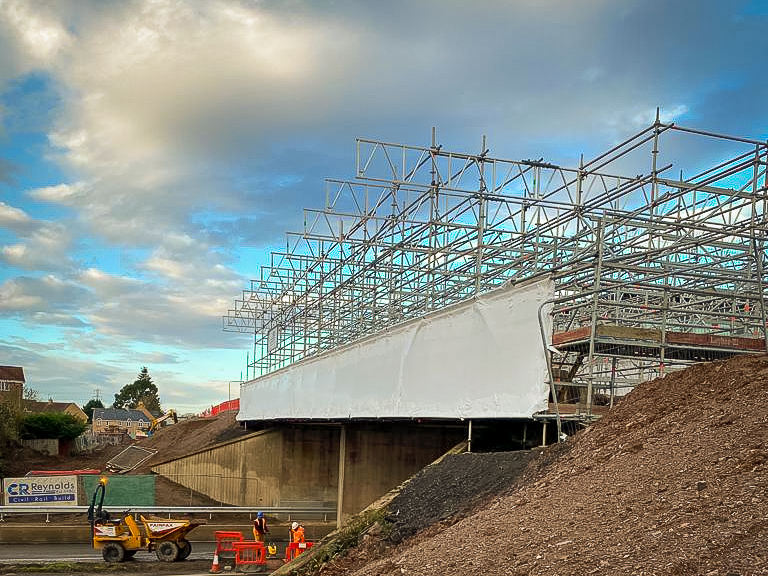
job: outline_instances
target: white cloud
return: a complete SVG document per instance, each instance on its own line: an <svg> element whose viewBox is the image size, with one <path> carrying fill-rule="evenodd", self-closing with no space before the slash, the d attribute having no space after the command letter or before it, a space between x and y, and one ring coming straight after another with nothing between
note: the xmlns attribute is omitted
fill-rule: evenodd
<svg viewBox="0 0 768 576"><path fill-rule="evenodd" d="M23 288L17 281L11 280L0 285L0 310L11 311L15 311L26 310L39 307L43 305L44 301L39 295L25 293Z"/></svg>
<svg viewBox="0 0 768 576"><path fill-rule="evenodd" d="M298 155L339 131L349 144L359 128L396 130L423 124L425 136L436 117L472 129L499 143L510 133L521 139L535 127L580 131L592 126L601 109L615 109L615 103L639 98L639 83L628 74L606 92L604 83L613 69L597 45L587 47L587 56L570 47L580 36L579 25L597 25L605 17L603 1L575 10L565 1L543 7L531 3L493 4L484 8L493 19L491 28L472 26L474 9L455 5L443 11L434 3L406 7L410 17L370 4L341 4L323 9L310 2L276 6L230 0L203 1L141 0L123 9L85 11L61 8L58 22L46 16L47 27L74 30L48 52L49 70L63 90L62 114L49 136L63 164L77 172L80 182L36 190L37 198L78 208L80 221L108 241L121 244L166 245L170 233L188 233L192 216L198 211L241 210L256 214L261 210L297 211L297 206L277 201L266 192L275 185L268 179L307 170ZM254 160L241 169L266 175L244 196L232 174L246 158ZM162 274L177 278L184 270L170 259L157 258L149 264ZM295 188L307 191L319 186L324 173L308 184L294 177ZM543 67L534 52L548 49L555 56ZM597 105L579 105L576 100L588 100L592 92L601 94ZM569 108L560 102L565 88L575 100ZM419 28L427 20L435 21L429 35ZM278 160L274 154L288 146L295 149ZM25 35L26 25L15 19L19 36ZM484 43L472 41L481 34Z"/></svg>
<svg viewBox="0 0 768 576"><path fill-rule="evenodd" d="M149 258L147 270L163 274L159 282L152 284L138 278L111 275L93 267L80 273L76 281L91 294L91 303L83 314L96 334L165 346L181 346L189 348L229 346L236 345L232 339L223 339L220 333L221 316L227 305L229 296L242 285L227 268L211 267L221 271L221 278L206 280L204 275L208 269L201 263L185 263L159 258Z"/></svg>
<svg viewBox="0 0 768 576"><path fill-rule="evenodd" d="M33 198L40 201L56 203L64 205L70 205L75 204L75 200L85 192L85 184L81 182L72 184L61 184L33 189L29 191L29 195Z"/></svg>
<svg viewBox="0 0 768 576"><path fill-rule="evenodd" d="M47 274L41 277L18 277L5 281L0 287L0 308L5 310L15 315L29 320L44 313L52 313L56 315L86 313L89 299L87 291L77 284L53 274Z"/></svg>
<svg viewBox="0 0 768 576"><path fill-rule="evenodd" d="M656 108L647 108L642 110L637 111L631 118L623 117L616 118L613 122L617 125L630 126L637 128L642 128L649 125L656 119ZM674 122L681 117L688 113L689 107L683 104L672 104L659 109L659 118L662 123L667 123Z"/></svg>
<svg viewBox="0 0 768 576"><path fill-rule="evenodd" d="M0 247L0 260L11 266L17 267L25 270L64 270L70 268L71 262L67 253L70 246L71 235L64 225L50 222L35 222L36 226L31 232L20 236L24 240L19 243Z"/></svg>
<svg viewBox="0 0 768 576"><path fill-rule="evenodd" d="M168 171L164 177L172 177L180 152L200 150L215 154L218 147L239 142L246 136L256 142L277 136L285 127L311 124L329 86L321 82L331 55L337 60L355 52L338 50L332 40L333 29L308 22L289 21L266 12L257 5L246 6L238 2L140 2L138 11L102 19L86 20L82 31L57 74L76 96L67 105L67 115L51 138L74 166L103 176Z"/></svg>
<svg viewBox="0 0 768 576"><path fill-rule="evenodd" d="M58 326L72 328L83 328L87 326L87 323L83 322L80 318L72 315L73 314L50 312L33 312L29 317L30 321L38 325L53 326Z"/></svg>
<svg viewBox="0 0 768 576"><path fill-rule="evenodd" d="M3 246L1 252L5 258L6 262L17 265L21 264L26 265L25 261L28 251L27 247L23 245L15 245L11 246Z"/></svg>
<svg viewBox="0 0 768 576"><path fill-rule="evenodd" d="M207 284L218 289L225 287L230 290L244 280L220 263L221 256L209 250L210 246L204 243L196 241L186 246L180 246L174 242L174 238L170 238L167 243L153 251L140 268L156 275L164 281L169 281L191 287L196 287L199 291L202 284Z"/></svg>
<svg viewBox="0 0 768 576"><path fill-rule="evenodd" d="M40 65L50 63L72 40L63 25L52 15L47 14L44 6L37 4L33 6L28 2L6 0L0 4L1 15L3 15L7 26L16 32L16 39L30 58Z"/></svg>
<svg viewBox="0 0 768 576"><path fill-rule="evenodd" d="M76 281L89 290L94 296L96 302L107 301L111 301L119 298L126 294L131 294L138 290L144 289L145 285L141 280L125 275L113 275L93 267L91 267L79 272L76 277Z"/></svg>
<svg viewBox="0 0 768 576"><path fill-rule="evenodd" d="M33 221L28 214L23 210L9 205L4 202L0 202L0 226L16 229L20 227L25 227Z"/></svg>
<svg viewBox="0 0 768 576"><path fill-rule="evenodd" d="M155 256L146 261L146 266L148 269L158 273L162 276L169 279L184 279L187 275L188 266L183 263L166 258Z"/></svg>

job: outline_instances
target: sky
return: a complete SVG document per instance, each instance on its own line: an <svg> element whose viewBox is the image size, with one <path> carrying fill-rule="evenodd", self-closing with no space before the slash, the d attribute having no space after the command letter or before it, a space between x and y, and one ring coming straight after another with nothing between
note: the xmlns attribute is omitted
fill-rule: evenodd
<svg viewBox="0 0 768 576"><path fill-rule="evenodd" d="M324 0L0 0L0 365L23 366L29 387L43 399L84 404L97 395L106 404L146 366L158 387L162 406L193 413L238 395L253 337L224 331L221 320L275 249L285 245L285 232L302 229L302 208L322 208L324 178L353 179L355 137L429 146L433 126L444 149L478 153L484 135L492 156L510 159L542 158L575 167L581 154L591 158L653 122L658 107L665 122L755 139L768 139L768 0L585 0Z"/></svg>

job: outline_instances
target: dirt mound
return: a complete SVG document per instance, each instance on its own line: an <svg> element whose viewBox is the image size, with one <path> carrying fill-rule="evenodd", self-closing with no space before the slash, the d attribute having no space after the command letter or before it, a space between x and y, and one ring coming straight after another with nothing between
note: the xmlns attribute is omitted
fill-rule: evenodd
<svg viewBox="0 0 768 576"><path fill-rule="evenodd" d="M323 575L352 574L359 576L408 575L561 575L584 574L706 575L711 576L768 574L768 452L768 356L742 356L723 362L698 365L639 386L599 422L560 445L548 448L525 472L526 481L460 521L434 524L398 545L385 538L369 538L345 559L322 569ZM450 486L462 478L478 478L472 459L441 478L440 492L452 500ZM424 503L434 497L435 485L424 484ZM413 492L408 499L418 503L420 495ZM441 510L443 502L428 505Z"/></svg>
<svg viewBox="0 0 768 576"><path fill-rule="evenodd" d="M149 473L152 466L187 455L248 434L252 432L244 429L236 420L234 412L224 412L213 418L196 418L180 421L176 424L160 428L152 436L137 443L140 447L157 450L157 454L142 464L135 472L140 473Z"/></svg>

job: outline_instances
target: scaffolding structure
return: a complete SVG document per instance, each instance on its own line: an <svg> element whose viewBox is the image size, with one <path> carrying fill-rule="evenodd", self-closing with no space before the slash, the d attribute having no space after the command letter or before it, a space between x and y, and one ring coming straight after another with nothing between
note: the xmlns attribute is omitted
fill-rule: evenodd
<svg viewBox="0 0 768 576"><path fill-rule="evenodd" d="M431 146L421 147L357 139L355 180L326 180L324 209L306 209L304 231L288 233L286 250L273 252L269 263L223 318L225 330L254 334L253 358L248 365L248 377L261 375L503 285L546 276L555 280L556 294L550 305L554 329L550 351L555 394L575 389L589 416L596 393L618 393L640 382L697 361L766 350L766 217L768 205L767 143L661 123L657 115L656 122L602 154L573 168L536 160L507 160L491 157L484 141L478 154L451 152L438 145L434 129Z"/></svg>

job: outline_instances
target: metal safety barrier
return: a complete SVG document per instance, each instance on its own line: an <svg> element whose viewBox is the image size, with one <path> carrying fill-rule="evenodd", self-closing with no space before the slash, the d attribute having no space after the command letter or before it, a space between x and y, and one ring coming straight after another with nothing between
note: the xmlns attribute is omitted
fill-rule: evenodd
<svg viewBox="0 0 768 576"><path fill-rule="evenodd" d="M243 514L254 515L260 512L273 516L286 515L289 519L293 516L322 515L325 522L336 519L336 508L311 506L269 507L233 507L229 506L209 507L169 507L121 506L107 505L102 508L111 513L135 513L166 514L170 515L175 514L207 514L211 517L215 514ZM89 506L30 506L13 505L9 506L0 506L0 523L4 520L4 515L15 514L45 514L47 523L51 514L65 514L80 513L87 514Z"/></svg>

